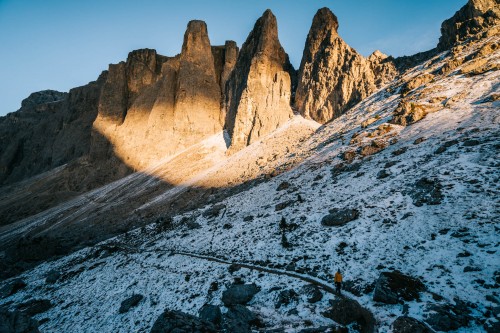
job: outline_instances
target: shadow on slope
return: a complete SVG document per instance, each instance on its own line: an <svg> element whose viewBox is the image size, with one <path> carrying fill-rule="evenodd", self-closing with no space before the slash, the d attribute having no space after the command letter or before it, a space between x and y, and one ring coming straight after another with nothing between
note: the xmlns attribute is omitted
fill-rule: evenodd
<svg viewBox="0 0 500 333"><path fill-rule="evenodd" d="M301 156L290 156L293 149L315 131L314 123L298 117L257 144L229 157L225 155L227 145L222 132L175 155L164 159L154 166L121 178L123 174L130 173L132 169L115 155L101 164L94 164L90 158L84 158L53 171L20 183L15 187L1 189L0 195L4 198L8 197L9 189L13 189L15 194L0 206L2 216L6 216L0 229L0 250L3 256L0 260L1 279L12 276L42 261L69 253L125 232L189 210L218 202L226 197L245 190L290 168L302 160ZM111 179L119 179L104 186Z"/></svg>

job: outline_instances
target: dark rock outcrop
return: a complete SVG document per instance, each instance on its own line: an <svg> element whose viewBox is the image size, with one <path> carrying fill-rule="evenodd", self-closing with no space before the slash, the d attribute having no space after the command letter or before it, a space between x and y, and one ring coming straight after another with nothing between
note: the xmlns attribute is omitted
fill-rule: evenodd
<svg viewBox="0 0 500 333"><path fill-rule="evenodd" d="M282 306L286 306L294 302L297 302L298 300L299 295L292 289L288 289L281 291L278 295L278 299L275 305L276 310Z"/></svg>
<svg viewBox="0 0 500 333"><path fill-rule="evenodd" d="M290 105L293 88L292 88L295 72L288 58L278 39L277 23L276 18L270 10L266 10L262 16L257 21L242 47L235 66L226 86L226 100L227 110L225 126L231 138L231 151L236 151L256 141L263 136L272 132L292 117L293 113Z"/></svg>
<svg viewBox="0 0 500 333"><path fill-rule="evenodd" d="M469 0L460 10L456 12L454 16L444 21L441 27L441 36L438 45L438 49L442 51L449 49L456 44L465 40L473 35L477 34L494 26L500 24L500 2L497 0Z"/></svg>
<svg viewBox="0 0 500 333"><path fill-rule="evenodd" d="M401 316L394 321L391 326L393 333L432 333L433 331L428 326L414 318L406 316Z"/></svg>
<svg viewBox="0 0 500 333"><path fill-rule="evenodd" d="M459 328L468 326L472 319L469 313L468 309L465 309L459 306L455 306L451 304L429 304L424 311L428 312L424 315L425 321L430 327L437 331L445 331L445 332L459 329Z"/></svg>
<svg viewBox="0 0 500 333"><path fill-rule="evenodd" d="M357 209L343 208L345 209L335 208L330 210L328 215L327 215L322 218L321 223L324 226L338 226L336 227L342 226L358 218L360 213Z"/></svg>
<svg viewBox="0 0 500 333"><path fill-rule="evenodd" d="M160 315L153 325L151 333L214 333L218 331L213 324L188 314L178 311L165 310L165 312Z"/></svg>
<svg viewBox="0 0 500 333"><path fill-rule="evenodd" d="M394 271L392 272L382 272L376 282L373 298L374 301L381 302L387 304L398 304L401 298L406 301L419 300L419 293L425 291L425 286L421 281L398 271Z"/></svg>
<svg viewBox="0 0 500 333"><path fill-rule="evenodd" d="M443 187L440 181L436 178L425 177L418 180L415 184L413 188L410 192L410 196L412 197L414 205L421 208L424 204L433 205L439 205L444 197L442 190Z"/></svg>
<svg viewBox="0 0 500 333"><path fill-rule="evenodd" d="M237 304L244 305L250 301L253 297L256 294L261 290L256 284L252 283L253 284L236 284L232 285L226 290L222 294L222 302L227 306L235 305Z"/></svg>
<svg viewBox="0 0 500 333"><path fill-rule="evenodd" d="M28 301L21 304L16 309L31 316L48 311L49 309L53 307L53 305L50 300L46 299L32 299Z"/></svg>
<svg viewBox="0 0 500 333"><path fill-rule="evenodd" d="M296 107L303 116L314 120L320 123L325 123L339 116L360 101L372 93L378 88L391 80L396 76L397 72L391 59L378 51L374 53L366 59L345 43L338 34L338 22L336 16L327 8L322 8L316 14L307 38L301 63L298 74L298 84L295 101Z"/></svg>
<svg viewBox="0 0 500 333"><path fill-rule="evenodd" d="M44 91L35 92L31 94L25 99L21 103L21 110L25 110L32 109L45 104L61 101L68 97L68 93L51 90L42 90ZM43 111L43 106L42 109Z"/></svg>
<svg viewBox="0 0 500 333"><path fill-rule="evenodd" d="M25 313L18 311L8 311L0 309L0 332L5 333L41 333L38 329L38 322L30 317Z"/></svg>

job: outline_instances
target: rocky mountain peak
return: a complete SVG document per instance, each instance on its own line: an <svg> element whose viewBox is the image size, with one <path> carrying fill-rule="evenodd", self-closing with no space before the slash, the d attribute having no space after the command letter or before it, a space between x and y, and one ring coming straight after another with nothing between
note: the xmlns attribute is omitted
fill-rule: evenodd
<svg viewBox="0 0 500 333"><path fill-rule="evenodd" d="M201 53L199 51L203 49L210 49L210 42L208 36L207 26L205 22L200 20L193 20L188 23L186 31L184 36L184 40L182 48L182 54L185 56L194 56Z"/></svg>
<svg viewBox="0 0 500 333"><path fill-rule="evenodd" d="M325 123L339 116L364 98L371 94L379 87L396 76L396 69L390 61L385 60L389 57L376 50L369 58L365 58L344 42L337 32L338 24L336 16L327 8L322 8L315 14L305 45L303 55L298 75L298 85L295 97L296 107L303 116L314 120L320 123Z"/></svg>
<svg viewBox="0 0 500 333"><path fill-rule="evenodd" d="M367 59L370 61L384 60L384 59L388 58L388 55L385 54L379 50L377 50L373 52Z"/></svg>
<svg viewBox="0 0 500 333"><path fill-rule="evenodd" d="M454 16L446 20L442 23L441 30L442 35L439 40L438 46L438 50L442 51L449 49L457 43L464 41L469 37L496 25L500 24L500 0L469 0L460 10L456 12ZM497 34L499 29L496 30Z"/></svg>
<svg viewBox="0 0 500 333"><path fill-rule="evenodd" d="M264 52L269 56L275 54L274 50L281 48L278 38L278 34L277 21L274 15L271 10L267 9L263 14L256 22L253 29L249 35L244 45L249 49L252 49L252 53L259 52Z"/></svg>
<svg viewBox="0 0 500 333"><path fill-rule="evenodd" d="M311 31L326 31L324 30L333 31L337 32L339 25L338 20L335 14L327 7L322 7L324 8L319 9L315 15L313 19L312 27Z"/></svg>
<svg viewBox="0 0 500 333"><path fill-rule="evenodd" d="M254 142L259 138L271 132L291 118L293 114L290 105L292 90L292 83L295 72L278 38L278 31L276 18L270 10L266 10L256 22L242 47L233 71L226 85L226 122L225 127L231 137L231 151L236 151Z"/></svg>
<svg viewBox="0 0 500 333"><path fill-rule="evenodd" d="M496 0L470 0L469 2L473 9L477 11L479 15L486 12L491 9L495 8L496 7L500 4L500 1Z"/></svg>

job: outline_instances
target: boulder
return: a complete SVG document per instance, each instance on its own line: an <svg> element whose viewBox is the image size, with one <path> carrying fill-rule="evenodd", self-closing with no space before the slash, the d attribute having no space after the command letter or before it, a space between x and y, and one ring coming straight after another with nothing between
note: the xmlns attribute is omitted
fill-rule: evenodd
<svg viewBox="0 0 500 333"><path fill-rule="evenodd" d="M150 332L153 333L214 333L218 331L213 324L209 322L179 311L174 311L166 310L156 319Z"/></svg>
<svg viewBox="0 0 500 333"><path fill-rule="evenodd" d="M61 277L61 273L59 271L55 270L51 270L47 273L45 282L49 284L53 284L57 282L57 280Z"/></svg>
<svg viewBox="0 0 500 333"><path fill-rule="evenodd" d="M298 75L298 84L295 99L296 107L303 116L323 124L339 116L360 101L371 94L377 89L394 78L397 72L391 58L378 51L366 58L361 55L344 42L338 34L338 19L328 8L321 8L315 15L306 41Z"/></svg>
<svg viewBox="0 0 500 333"><path fill-rule="evenodd" d="M260 289L256 284L252 283L253 284L236 284L232 285L228 288L222 293L222 301L226 306L237 305L237 304L244 305L251 301L254 295L258 293Z"/></svg>
<svg viewBox="0 0 500 333"><path fill-rule="evenodd" d="M328 215L324 216L321 221L322 226L335 226L337 227L342 226L358 218L360 214L359 210L355 209L345 208L335 208L330 210Z"/></svg>
<svg viewBox="0 0 500 333"><path fill-rule="evenodd" d="M26 287L26 283L21 279L14 279L14 280L8 283L0 289L0 298L5 298L12 295L16 293L20 290Z"/></svg>
<svg viewBox="0 0 500 333"><path fill-rule="evenodd" d="M127 312L133 307L137 306L139 303L144 297L143 295L139 294L135 294L130 297L122 301L119 309L119 313L122 314Z"/></svg>
<svg viewBox="0 0 500 333"><path fill-rule="evenodd" d="M301 290L301 292L307 296L307 302L310 303L316 303L320 301L323 297L323 295L320 289L316 286L312 284L311 284L304 286Z"/></svg>
<svg viewBox="0 0 500 333"><path fill-rule="evenodd" d="M204 320L218 326L221 324L222 320L222 313L219 306L217 306L209 304L206 304L201 307L198 315L200 319Z"/></svg>
<svg viewBox="0 0 500 333"><path fill-rule="evenodd" d="M292 289L282 290L278 295L278 299L275 305L276 310L282 306L286 306L294 302L298 302L298 297L299 295Z"/></svg>
<svg viewBox="0 0 500 333"><path fill-rule="evenodd" d="M230 307L224 316L224 327L227 332L235 332L248 333L252 332L251 327L254 326L261 326L261 320L252 312L242 305L238 304Z"/></svg>
<svg viewBox="0 0 500 333"><path fill-rule="evenodd" d="M425 73L417 76L411 79L403 85L402 89L401 91L402 95L406 95L413 90L420 87L425 84L433 80L434 79L434 75L429 73Z"/></svg>
<svg viewBox="0 0 500 333"><path fill-rule="evenodd" d="M292 83L295 79L295 71L279 41L276 18L270 10L266 10L262 16L257 21L253 29L242 46L236 63L226 85L226 128L231 138L230 153L239 150L253 143L265 135L270 133L290 119L293 115L291 107Z"/></svg>
<svg viewBox="0 0 500 333"><path fill-rule="evenodd" d="M361 326L361 333L370 333L375 332L375 319L372 313L360 305L357 301L346 298L340 298L329 302L333 305L325 312L322 315L333 320L342 325L349 325L355 323Z"/></svg>
<svg viewBox="0 0 500 333"><path fill-rule="evenodd" d="M359 151L360 155L364 157L372 155L377 153L385 149L388 145L386 141L378 139L377 139L370 141L370 144L362 146Z"/></svg>
<svg viewBox="0 0 500 333"><path fill-rule="evenodd" d="M8 311L0 309L0 333L41 333L38 329L38 322L30 317L28 314L18 311Z"/></svg>
<svg viewBox="0 0 500 333"><path fill-rule="evenodd" d="M434 331L425 324L421 322L414 318L407 316L401 316L394 321L391 326L393 333L431 333Z"/></svg>
<svg viewBox="0 0 500 333"><path fill-rule="evenodd" d="M419 293L425 291L425 286L421 281L398 271L393 271L391 272L382 272L376 282L373 298L374 301L381 302L387 304L399 304L400 298L406 301L419 300Z"/></svg>

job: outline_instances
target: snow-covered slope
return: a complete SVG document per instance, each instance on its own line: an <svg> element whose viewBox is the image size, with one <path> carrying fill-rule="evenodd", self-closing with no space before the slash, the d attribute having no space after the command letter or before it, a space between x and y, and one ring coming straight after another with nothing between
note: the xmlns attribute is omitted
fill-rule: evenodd
<svg viewBox="0 0 500 333"><path fill-rule="evenodd" d="M346 280L347 296L356 300L374 314L379 332L389 332L391 324L405 309L401 304L386 304L373 301L374 285L381 272L397 270L423 282L426 288L417 300L407 301L405 312L416 319L429 322L433 305L450 304L467 308L469 323L456 332L483 332L485 324L497 323L494 310L498 305L500 267L498 225L500 214L499 198L500 90L499 51L481 57L493 70L472 73L463 68L472 64L467 62L449 73L439 74L451 57L447 52L410 71L404 76L365 100L340 118L320 128L307 140L301 142L279 159L283 163L298 156L306 160L289 170L273 165L279 172L249 189L226 198L216 205L209 205L169 219L169 207L162 207L165 198L158 194L139 209L152 209L160 221L52 262L45 263L22 275L27 287L0 301L11 309L30 299L49 299L53 305L48 311L36 315L42 332L148 332L156 319L166 308L196 314L204 303L220 305L222 292L238 277L262 288L247 306L261 317L267 329L282 328L287 332L296 332L308 326L332 325L333 321L321 315L336 297L325 288L321 302L309 303L303 290L313 279L319 286L333 286L333 272L340 267ZM396 109L401 105L401 85L425 73L433 73L434 79L405 95L403 101L430 111L424 118L407 126L390 123ZM215 187L211 180L233 174L242 159L257 160L263 145L256 144L225 161L215 169L196 178L197 183ZM334 210L352 209L359 213L359 217L339 227L323 226L322 218ZM488 43L498 43L500 38L495 36L460 50L460 58L472 55ZM137 306L122 314L118 311L121 302L134 294L145 296ZM275 306L281 291L292 289L299 295L288 305ZM56 284L46 284L45 277L53 269L62 273ZM249 268L236 269L231 263L243 263ZM266 169L266 162L262 162L256 169Z"/></svg>

